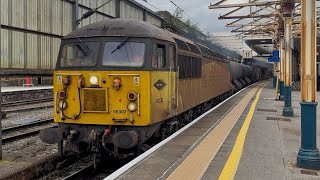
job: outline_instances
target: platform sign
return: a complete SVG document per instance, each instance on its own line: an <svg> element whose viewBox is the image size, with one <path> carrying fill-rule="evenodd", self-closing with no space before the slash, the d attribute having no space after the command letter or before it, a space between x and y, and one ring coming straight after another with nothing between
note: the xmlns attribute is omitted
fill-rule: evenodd
<svg viewBox="0 0 320 180"><path fill-rule="evenodd" d="M268 62L279 62L280 60L279 55L279 51L277 50L273 50L272 56L273 54L273 56L268 58Z"/></svg>
<svg viewBox="0 0 320 180"><path fill-rule="evenodd" d="M273 50L272 56L274 57L272 58L278 58L279 60L279 50Z"/></svg>
<svg viewBox="0 0 320 180"><path fill-rule="evenodd" d="M269 57L268 60L268 62L279 62L279 58L277 59L278 58Z"/></svg>
<svg viewBox="0 0 320 180"><path fill-rule="evenodd" d="M248 59L252 58L252 50L243 50L242 55L243 59Z"/></svg>

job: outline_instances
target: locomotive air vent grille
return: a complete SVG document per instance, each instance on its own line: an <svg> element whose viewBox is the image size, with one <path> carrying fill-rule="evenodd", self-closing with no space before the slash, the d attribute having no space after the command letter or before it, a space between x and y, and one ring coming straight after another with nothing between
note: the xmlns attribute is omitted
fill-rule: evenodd
<svg viewBox="0 0 320 180"><path fill-rule="evenodd" d="M98 89L86 88L88 89L83 89L84 95L84 112L107 112L107 93L106 89Z"/></svg>

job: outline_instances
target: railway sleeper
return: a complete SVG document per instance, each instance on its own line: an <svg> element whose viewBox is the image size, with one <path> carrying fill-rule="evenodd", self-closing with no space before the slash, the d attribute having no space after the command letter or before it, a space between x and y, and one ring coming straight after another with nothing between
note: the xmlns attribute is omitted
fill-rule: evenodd
<svg viewBox="0 0 320 180"><path fill-rule="evenodd" d="M1 116L2 118L6 118L7 113L2 111L1 112Z"/></svg>
<svg viewBox="0 0 320 180"><path fill-rule="evenodd" d="M147 144L143 144L138 148L141 149L142 152L145 152L151 148L152 147Z"/></svg>

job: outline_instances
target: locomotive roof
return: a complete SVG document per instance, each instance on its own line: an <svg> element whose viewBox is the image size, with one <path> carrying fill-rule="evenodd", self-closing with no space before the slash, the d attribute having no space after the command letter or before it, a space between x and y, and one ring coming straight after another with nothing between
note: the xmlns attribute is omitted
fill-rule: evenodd
<svg viewBox="0 0 320 180"><path fill-rule="evenodd" d="M106 20L94 23L78 29L70 33L63 38L64 39L74 38L81 37L106 36L118 36L139 37L145 37L159 39L168 41L175 42L173 38L168 35L168 32L153 25L143 21L128 19L109 19L111 20Z"/></svg>

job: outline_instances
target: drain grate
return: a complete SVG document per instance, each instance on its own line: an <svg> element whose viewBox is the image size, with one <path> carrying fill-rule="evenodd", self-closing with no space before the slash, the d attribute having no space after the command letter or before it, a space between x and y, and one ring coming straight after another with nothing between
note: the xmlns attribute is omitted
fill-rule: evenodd
<svg viewBox="0 0 320 180"><path fill-rule="evenodd" d="M301 170L301 174L305 174L310 175L318 176L318 173L316 171L306 170Z"/></svg>
<svg viewBox="0 0 320 180"><path fill-rule="evenodd" d="M258 108L257 111L271 112L277 112L277 110L273 109L262 109Z"/></svg>
<svg viewBox="0 0 320 180"><path fill-rule="evenodd" d="M287 118L275 117L266 117L266 120L273 120L282 121L291 122L291 119Z"/></svg>

